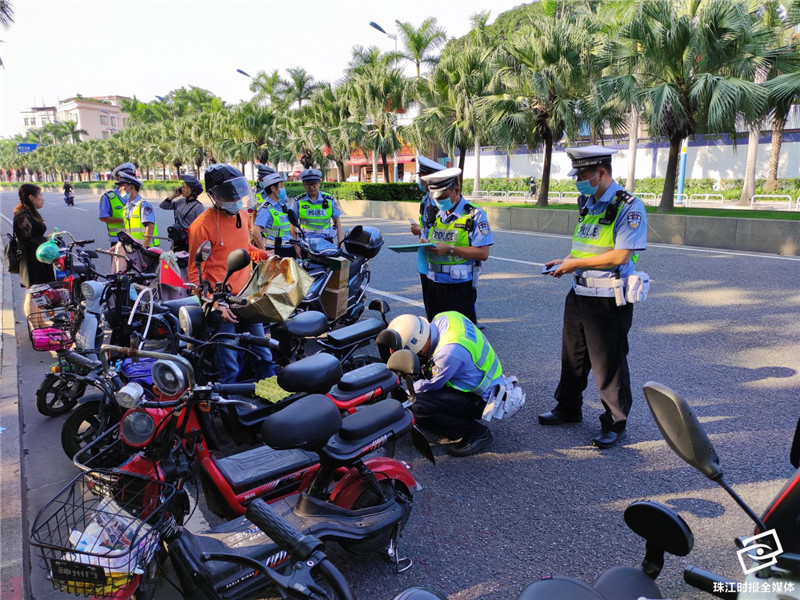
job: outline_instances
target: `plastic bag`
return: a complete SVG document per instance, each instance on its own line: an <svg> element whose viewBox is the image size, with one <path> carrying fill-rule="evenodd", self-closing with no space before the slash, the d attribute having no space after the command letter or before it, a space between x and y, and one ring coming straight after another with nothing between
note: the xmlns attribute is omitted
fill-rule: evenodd
<svg viewBox="0 0 800 600"><path fill-rule="evenodd" d="M269 259L258 263L245 287L236 298L247 301L246 306L232 306L232 310L237 317L249 323L282 322L289 317L307 294L314 280L292 257L281 258L272 255Z"/></svg>

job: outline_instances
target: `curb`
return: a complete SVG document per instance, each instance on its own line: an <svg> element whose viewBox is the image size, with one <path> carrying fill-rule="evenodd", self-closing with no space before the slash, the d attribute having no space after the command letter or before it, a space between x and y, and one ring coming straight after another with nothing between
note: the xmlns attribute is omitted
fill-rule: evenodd
<svg viewBox="0 0 800 600"><path fill-rule="evenodd" d="M2 302L0 313L0 419L0 596L5 600L19 600L30 597L30 578L23 576L31 570L26 541L27 522L25 506L26 500L23 491L25 478L24 463L21 459L22 432L18 385L19 378L14 314L13 283L11 275L3 267L0 279L0 295Z"/></svg>

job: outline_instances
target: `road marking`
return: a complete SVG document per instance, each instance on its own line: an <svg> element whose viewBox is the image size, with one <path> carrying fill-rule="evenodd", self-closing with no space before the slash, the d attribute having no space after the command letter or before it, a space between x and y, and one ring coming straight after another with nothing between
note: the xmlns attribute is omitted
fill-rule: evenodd
<svg viewBox="0 0 800 600"><path fill-rule="evenodd" d="M13 228L13 221L11 220L6 216L2 214L0 214L4 220L5 219Z"/></svg>
<svg viewBox="0 0 800 600"><path fill-rule="evenodd" d="M417 307L424 308L424 304L422 302L414 300L380 290L376 289L372 286L368 286L368 291L409 305Z"/></svg>
<svg viewBox="0 0 800 600"><path fill-rule="evenodd" d="M76 210L79 210L85 212L89 212L88 209L84 209L79 207L74 206L70 208L72 208Z"/></svg>

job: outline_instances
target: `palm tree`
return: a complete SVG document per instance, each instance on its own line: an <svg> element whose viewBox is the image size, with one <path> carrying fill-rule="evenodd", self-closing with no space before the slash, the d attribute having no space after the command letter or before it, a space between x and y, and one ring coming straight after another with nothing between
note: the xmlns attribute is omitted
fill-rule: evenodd
<svg viewBox="0 0 800 600"><path fill-rule="evenodd" d="M254 101L259 102L266 100L270 103L274 103L280 99L286 86L285 81L280 78L277 68L270 74L263 70L257 72L251 80L249 90L255 94Z"/></svg>
<svg viewBox="0 0 800 600"><path fill-rule="evenodd" d="M401 59L413 63L416 69L416 78L420 79L420 69L422 64L435 65L438 60L433 53L447 41L445 30L437 26L437 18L429 17L422 22L419 28L415 28L411 23L407 22L396 21L404 50L389 55L392 60Z"/></svg>
<svg viewBox="0 0 800 600"><path fill-rule="evenodd" d="M350 157L352 146L350 135L351 129L344 124L352 117L344 97L328 83L311 98L306 122L301 129L311 147L322 148L324 160L328 158L334 161L337 167L338 181L345 181L345 163Z"/></svg>
<svg viewBox="0 0 800 600"><path fill-rule="evenodd" d="M14 21L14 11L12 3L8 0L0 0L0 29L4 30L8 30ZM1 58L0 60L0 66L4 66Z"/></svg>
<svg viewBox="0 0 800 600"><path fill-rule="evenodd" d="M284 98L290 106L296 101L300 109L304 100L309 100L313 94L322 84L315 82L313 77L302 67L286 69L290 79L285 82L283 93Z"/></svg>
<svg viewBox="0 0 800 600"><path fill-rule="evenodd" d="M617 39L610 42L608 50L613 68L631 75L610 76L605 84L612 86L619 85L630 89L634 81L638 89L635 96L645 107L645 115L651 135L668 138L670 148L662 199L658 210L665 213L673 210L678 161L682 140L700 130L729 132L735 136L737 117L742 116L749 123L754 122L762 112L766 96L765 89L753 83L756 73L767 65L761 41L762 32L741 4L719 0L703 3L674 3L669 0L645 0L637 6L636 13L620 32ZM634 43L640 51L634 54L630 50Z"/></svg>

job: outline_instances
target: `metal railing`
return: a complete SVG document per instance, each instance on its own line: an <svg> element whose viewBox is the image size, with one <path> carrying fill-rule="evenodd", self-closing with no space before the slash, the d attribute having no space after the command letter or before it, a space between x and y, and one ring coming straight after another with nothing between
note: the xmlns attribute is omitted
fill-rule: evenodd
<svg viewBox="0 0 800 600"><path fill-rule="evenodd" d="M685 206L689 207L693 203L697 203L702 202L707 204L711 203L715 205L718 201L720 209L724 206L724 197L722 194L710 193L705 194L697 193L691 195L687 200Z"/></svg>
<svg viewBox="0 0 800 600"><path fill-rule="evenodd" d="M656 193L635 193L634 191L634 195L640 199L644 204L648 204L655 206L658 204L659 198Z"/></svg>
<svg viewBox="0 0 800 600"><path fill-rule="evenodd" d="M791 210L793 200L791 196L787 195L779 195L757 194L750 197L750 208L754 209L760 205L758 204L765 204L775 209L782 209ZM761 199L770 199L765 202L761 202ZM788 202L777 202L777 200L785 200Z"/></svg>
<svg viewBox="0 0 800 600"><path fill-rule="evenodd" d="M686 193L674 193L674 205L687 206L686 203L689 197ZM660 203L663 196L663 193L657 195L657 204L661 204Z"/></svg>

